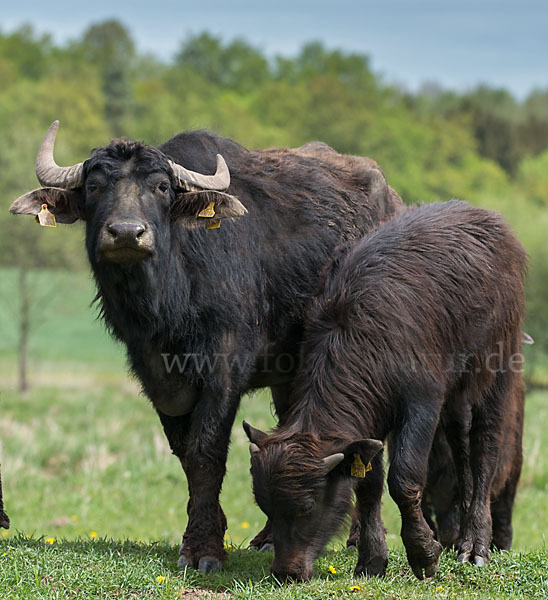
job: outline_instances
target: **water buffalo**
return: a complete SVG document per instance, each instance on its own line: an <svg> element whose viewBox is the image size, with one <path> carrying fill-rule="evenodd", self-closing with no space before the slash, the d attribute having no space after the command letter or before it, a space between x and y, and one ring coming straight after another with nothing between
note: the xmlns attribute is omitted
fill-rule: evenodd
<svg viewBox="0 0 548 600"><path fill-rule="evenodd" d="M309 579L314 560L348 513L354 481L361 529L356 575L383 575L387 564L387 549L379 507L383 489L382 440L392 436L393 450L388 477L389 492L401 509L402 537L412 570L419 579L436 573L441 549L420 509L428 470L428 459L437 426L441 424L454 453L460 493L460 535L456 543L459 559L481 565L488 560L492 533L489 501L499 456L504 413L511 407L514 383L520 376L521 327L524 303L523 280L527 255L499 214L454 201L407 209L358 242L347 244L337 251L327 269L321 289L307 313L302 363L291 391L290 407L270 436L244 423L250 446L255 500L271 521L275 553L271 569L279 578Z"/></svg>
<svg viewBox="0 0 548 600"><path fill-rule="evenodd" d="M38 153L36 171L42 187L15 200L10 212L36 215L47 222L50 211L61 224L83 220L86 228L86 248L96 284L102 317L114 336L125 344L130 366L157 411L172 450L180 460L189 482L188 522L178 562L207 572L219 569L226 556L222 541L227 523L219 502L231 429L241 395L252 388L270 386L278 415L285 411L288 391L298 360L305 311L318 286L319 274L338 244L358 238L401 208L401 200L389 187L375 162L359 157L341 156L324 144L314 143L296 150L249 151L234 142L203 131L181 133L157 148L120 139L93 151L85 162L69 167L58 167L52 155L58 122L53 123Z"/></svg>

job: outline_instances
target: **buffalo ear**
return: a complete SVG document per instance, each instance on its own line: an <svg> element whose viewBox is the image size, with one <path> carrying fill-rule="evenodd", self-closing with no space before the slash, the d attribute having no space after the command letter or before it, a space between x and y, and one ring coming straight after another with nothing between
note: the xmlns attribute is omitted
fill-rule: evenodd
<svg viewBox="0 0 548 600"><path fill-rule="evenodd" d="M171 217L173 221L181 221L184 225L192 227L201 224L205 225L214 220L239 217L247 213L247 209L235 196L222 192L206 190L195 192L186 192L178 194L171 207ZM205 212L205 216L199 214Z"/></svg>
<svg viewBox="0 0 548 600"><path fill-rule="evenodd" d="M250 425L244 420L242 424L245 432L250 442L255 445L259 443L268 437L268 434L257 429L256 429Z"/></svg>
<svg viewBox="0 0 548 600"><path fill-rule="evenodd" d="M361 460L362 470L364 467L367 473L369 463L377 454L383 450L383 442L378 440L370 439L364 439L350 443L338 448L338 454L333 456L344 455L344 458L340 460L333 470L341 471L346 474L353 474L352 466L356 464L357 456ZM365 473L355 476L364 477Z"/></svg>
<svg viewBox="0 0 548 600"><path fill-rule="evenodd" d="M10 208L10 213L15 214L21 214L38 215L41 209L42 205L46 204L49 211L54 215L57 222L65 224L71 224L79 219L83 218L79 206L80 193L76 190L66 190L61 188L47 187L43 187L32 191L17 198L12 204Z"/></svg>

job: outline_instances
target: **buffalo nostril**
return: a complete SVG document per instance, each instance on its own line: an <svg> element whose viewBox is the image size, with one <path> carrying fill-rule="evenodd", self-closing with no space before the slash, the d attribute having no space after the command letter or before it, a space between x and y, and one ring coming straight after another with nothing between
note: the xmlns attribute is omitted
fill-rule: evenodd
<svg viewBox="0 0 548 600"><path fill-rule="evenodd" d="M136 240L140 238L146 229L145 225L141 223L121 222L108 224L108 230L117 241L121 241L128 240L126 241Z"/></svg>

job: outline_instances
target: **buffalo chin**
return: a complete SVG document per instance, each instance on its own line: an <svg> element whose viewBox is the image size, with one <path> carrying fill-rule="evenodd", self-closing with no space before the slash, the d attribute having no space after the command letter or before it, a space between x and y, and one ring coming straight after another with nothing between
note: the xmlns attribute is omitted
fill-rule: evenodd
<svg viewBox="0 0 548 600"><path fill-rule="evenodd" d="M116 263L122 265L130 265L135 264L149 257L152 253L150 249L142 247L135 247L131 246L123 247L115 247L106 248L102 249L101 254L102 259L107 261Z"/></svg>

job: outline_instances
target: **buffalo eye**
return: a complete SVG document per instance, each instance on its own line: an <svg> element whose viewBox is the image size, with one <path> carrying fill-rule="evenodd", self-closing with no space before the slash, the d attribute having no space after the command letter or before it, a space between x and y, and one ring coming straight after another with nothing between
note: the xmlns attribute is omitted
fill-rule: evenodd
<svg viewBox="0 0 548 600"><path fill-rule="evenodd" d="M86 185L86 190L88 193L92 193L96 191L98 187L99 186L95 183L88 182Z"/></svg>
<svg viewBox="0 0 548 600"><path fill-rule="evenodd" d="M315 504L314 500L310 499L310 500L304 502L296 511L297 518L298 517L304 517L309 516L312 512L315 505Z"/></svg>
<svg viewBox="0 0 548 600"><path fill-rule="evenodd" d="M157 188L162 194L166 194L169 190L170 186L167 182L161 182L157 187Z"/></svg>

